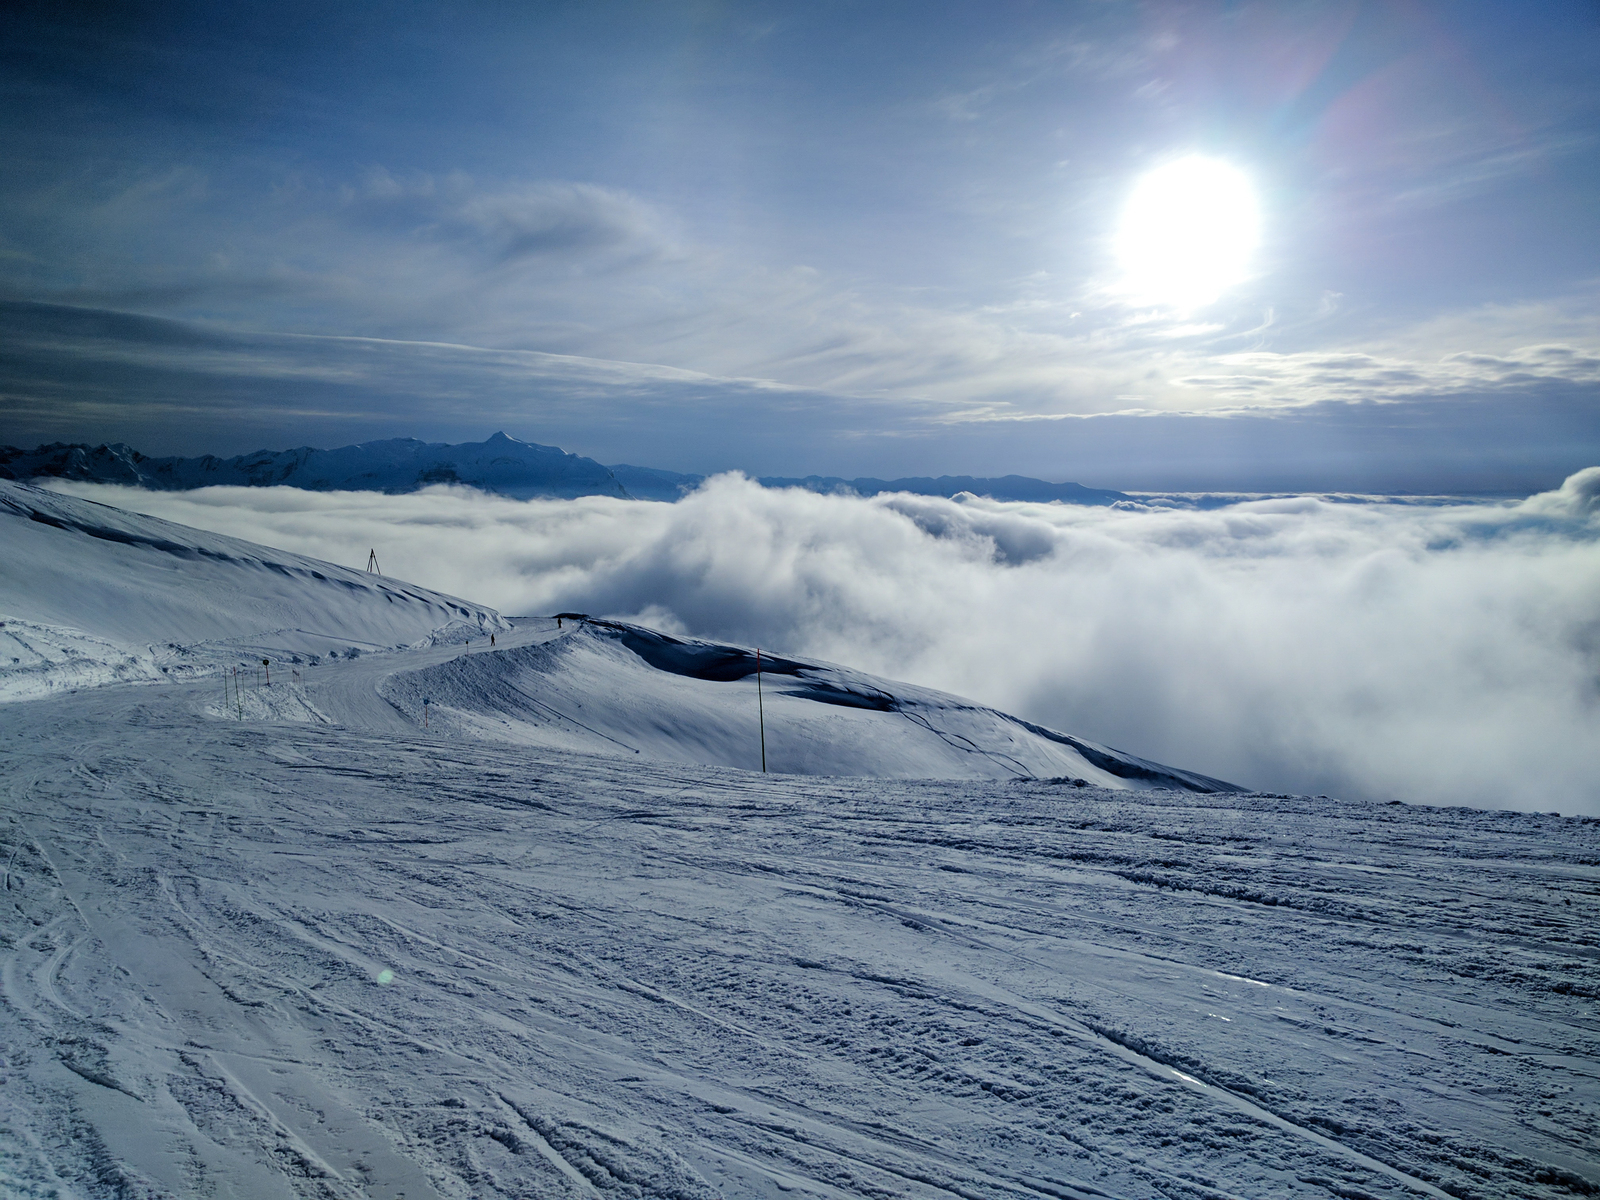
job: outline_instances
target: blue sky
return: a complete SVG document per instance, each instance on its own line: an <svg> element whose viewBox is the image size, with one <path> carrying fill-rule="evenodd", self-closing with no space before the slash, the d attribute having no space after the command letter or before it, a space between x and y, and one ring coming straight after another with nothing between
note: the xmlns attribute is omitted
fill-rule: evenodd
<svg viewBox="0 0 1600 1200"><path fill-rule="evenodd" d="M1600 16L1594 3L520 4L54 4L19 9L0 51L0 441L125 440L151 453L219 453L398 436L474 441L497 429L598 457L690 471L1028 474L1119 487L1533 491L1600 460ZM1180 304L1130 292L1118 247L1130 196L1148 172L1198 156L1246 179L1259 209L1259 240L1218 295Z"/></svg>

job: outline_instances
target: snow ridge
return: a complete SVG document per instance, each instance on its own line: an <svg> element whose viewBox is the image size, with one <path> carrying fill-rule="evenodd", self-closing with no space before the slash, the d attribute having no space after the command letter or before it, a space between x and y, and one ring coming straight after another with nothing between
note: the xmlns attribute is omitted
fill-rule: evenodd
<svg viewBox="0 0 1600 1200"><path fill-rule="evenodd" d="M378 687L383 698L421 721L424 700L430 701L430 727L482 739L599 753L640 754L651 759L761 769L763 718L767 762L772 772L910 778L1052 779L1062 783L1120 788L1172 788L1204 793L1241 792L1237 785L1144 760L942 692L885 679L833 664L762 653L759 667L754 649L670 636L635 624L562 613L559 637L390 675Z"/></svg>
<svg viewBox="0 0 1600 1200"><path fill-rule="evenodd" d="M9 481L0 481L0 700L23 699L73 687L204 673L262 659L300 661L392 650L469 629L487 634L510 627L493 609L391 579Z"/></svg>

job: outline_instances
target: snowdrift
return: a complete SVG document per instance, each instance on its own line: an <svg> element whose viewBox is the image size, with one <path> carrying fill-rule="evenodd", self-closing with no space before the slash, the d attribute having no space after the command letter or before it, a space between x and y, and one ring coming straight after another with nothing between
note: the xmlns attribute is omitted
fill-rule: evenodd
<svg viewBox="0 0 1600 1200"><path fill-rule="evenodd" d="M392 674L378 685L384 699L422 722L424 700L429 701L428 728L471 737L551 748L761 770L763 750L760 714L764 711L766 764L770 771L797 774L913 778L1045 778L1067 785L1229 792L1244 790L1222 781L1158 764L1037 725L954 696L824 663L762 654L760 680L753 650L705 641L674 638L639 626L572 615L556 639Z"/></svg>
<svg viewBox="0 0 1600 1200"><path fill-rule="evenodd" d="M7 481L0 481L0 700L14 700L79 686L190 674L251 658L340 657L451 637L454 630L509 629L496 611L429 590L287 552Z"/></svg>

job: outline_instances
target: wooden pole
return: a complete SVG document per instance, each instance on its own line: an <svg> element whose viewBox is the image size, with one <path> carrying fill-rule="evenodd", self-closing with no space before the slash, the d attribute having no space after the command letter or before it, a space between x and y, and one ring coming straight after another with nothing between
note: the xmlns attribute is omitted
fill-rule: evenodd
<svg viewBox="0 0 1600 1200"><path fill-rule="evenodd" d="M760 728L761 760L763 773L767 773L767 766L764 731L764 705L762 689L761 652L757 647L756 657L758 688L758 717Z"/></svg>

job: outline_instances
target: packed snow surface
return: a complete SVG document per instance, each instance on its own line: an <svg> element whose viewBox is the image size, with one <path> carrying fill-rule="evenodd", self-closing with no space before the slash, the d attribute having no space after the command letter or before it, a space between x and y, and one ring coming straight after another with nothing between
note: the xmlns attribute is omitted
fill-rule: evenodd
<svg viewBox="0 0 1600 1200"><path fill-rule="evenodd" d="M478 1197L1566 1197L1600 1185L1599 825L1551 816L1027 783L833 779L760 773L457 739L430 731L206 717L205 682L100 688L8 707L1 731L5 881L0 933L0 1194L25 1196ZM321 668L329 690L364 661Z"/></svg>
<svg viewBox="0 0 1600 1200"><path fill-rule="evenodd" d="M50 694L0 708L0 1195L28 1197L672 1197L1160 1198L1567 1197L1600 1191L1600 821L1193 789L1207 781L1170 770L1170 789L1095 764L1139 762L948 697L818 663L772 659L768 757L804 769L828 738L886 769L920 751L936 769L969 776L1009 736L1023 778L858 778L749 771L750 653L609 622L528 620L509 630L483 614L389 654L328 657L266 682L198 672ZM281 579L280 602L361 622L447 600L384 598L376 580L297 574L293 556L203 535L94 506L54 509L8 490L7 542L34 555L8 597L35 597L25 619L95 661L162 613L188 638L238 579ZM111 573L51 566L43 546L72 547ZM1080 774L1038 778L1058 753L1078 756ZM129 617L103 598L127 588ZM158 524L174 549L145 544ZM955 751L949 733L990 749Z"/></svg>

